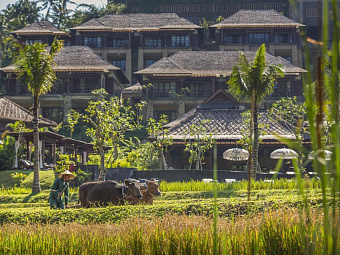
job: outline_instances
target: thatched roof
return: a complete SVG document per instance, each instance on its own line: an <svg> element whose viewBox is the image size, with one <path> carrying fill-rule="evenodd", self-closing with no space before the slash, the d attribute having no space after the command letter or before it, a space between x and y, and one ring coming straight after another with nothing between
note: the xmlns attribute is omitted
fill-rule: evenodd
<svg viewBox="0 0 340 255"><path fill-rule="evenodd" d="M57 72L102 72L107 73L110 71L116 71L121 78L121 83L126 84L130 83L125 76L120 68L114 66L96 54L93 50L86 46L64 46L54 59L56 65L53 69ZM0 69L0 71L9 72L15 72L16 67L15 65L11 65ZM46 48L49 50L49 47Z"/></svg>
<svg viewBox="0 0 340 255"><path fill-rule="evenodd" d="M51 23L48 21L43 21L39 22L36 22L28 25L18 30L11 32L11 34L18 35L54 35L56 36L61 35L65 35L69 36L69 34L60 30Z"/></svg>
<svg viewBox="0 0 340 255"><path fill-rule="evenodd" d="M90 20L78 26L71 29L72 30L85 30L108 31L126 31L124 32L133 31L149 31L172 30L193 30L201 27L185 19L180 17L174 13L128 13L126 14L109 14L102 17Z"/></svg>
<svg viewBox="0 0 340 255"><path fill-rule="evenodd" d="M183 140L189 138L189 127L194 124L198 126L202 124L205 129L212 134L212 138L218 140L238 141L242 138L244 130L248 130L244 122L244 119L241 114L246 111L245 107L242 105L231 101L227 101L218 95L225 92L217 91L211 98L190 111L175 121L169 123L165 126L169 131L169 135L175 140ZM288 127L283 124L271 121L266 112L260 112L259 117L259 122L264 124L266 135L260 137L265 140L277 140L278 136L293 140L295 137Z"/></svg>
<svg viewBox="0 0 340 255"><path fill-rule="evenodd" d="M166 76L223 76L230 76L233 67L238 64L240 53L236 51L180 51L171 56L163 58L148 67L137 72L134 74L141 75ZM266 58L267 63L273 65L281 65L286 74L291 74L298 75L299 73L306 72L305 70L293 65L288 61L280 57L277 57L267 53ZM248 60L252 62L257 52L249 51L244 53Z"/></svg>
<svg viewBox="0 0 340 255"><path fill-rule="evenodd" d="M138 94L142 92L142 88L143 89L141 84L139 82L131 86L124 88L122 91L123 94L128 93L137 93L135 94L139 93Z"/></svg>
<svg viewBox="0 0 340 255"><path fill-rule="evenodd" d="M241 10L236 13L232 15L225 19L221 22L212 26L219 29L224 28L237 28L254 27L258 28L263 27L300 27L305 25L296 22L286 17L278 12L274 10Z"/></svg>
<svg viewBox="0 0 340 255"><path fill-rule="evenodd" d="M7 98L0 98L0 122L7 123L12 123L17 121L21 121L25 123L27 127L31 127L32 125L33 118L33 114L28 110L12 101ZM40 127L55 126L58 124L54 122L45 118L39 118L39 123Z"/></svg>

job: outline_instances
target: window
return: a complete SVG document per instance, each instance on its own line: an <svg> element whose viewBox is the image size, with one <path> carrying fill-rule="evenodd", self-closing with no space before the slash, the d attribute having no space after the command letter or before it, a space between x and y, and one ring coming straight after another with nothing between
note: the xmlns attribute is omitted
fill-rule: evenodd
<svg viewBox="0 0 340 255"><path fill-rule="evenodd" d="M306 8L306 18L317 18L318 16L318 8Z"/></svg>
<svg viewBox="0 0 340 255"><path fill-rule="evenodd" d="M145 38L144 45L146 47L161 47L161 38L151 37L147 37L149 38Z"/></svg>
<svg viewBox="0 0 340 255"><path fill-rule="evenodd" d="M290 56L283 56L281 57L290 62L292 62L292 57Z"/></svg>
<svg viewBox="0 0 340 255"><path fill-rule="evenodd" d="M146 67L147 67L151 65L156 62L158 61L156 60L148 59L147 61L146 59L145 66Z"/></svg>
<svg viewBox="0 0 340 255"><path fill-rule="evenodd" d="M291 43L293 42L293 38L292 34L288 33L289 34L275 34L274 37L274 42L277 43Z"/></svg>
<svg viewBox="0 0 340 255"><path fill-rule="evenodd" d="M123 71L127 70L126 69L126 60L113 60L112 63L113 65L119 68Z"/></svg>
<svg viewBox="0 0 340 255"><path fill-rule="evenodd" d="M176 120L176 112L174 111L154 111L153 113L153 117L155 120L159 120L162 115L167 115L168 122L172 122L172 121Z"/></svg>
<svg viewBox="0 0 340 255"><path fill-rule="evenodd" d="M170 93L176 93L176 83L174 82L159 82L153 84L153 96L158 97L168 97L172 94Z"/></svg>
<svg viewBox="0 0 340 255"><path fill-rule="evenodd" d="M269 34L261 33L257 33L255 34L249 34L249 43L252 44L258 44L269 43L270 41Z"/></svg>
<svg viewBox="0 0 340 255"><path fill-rule="evenodd" d="M113 38L112 41L112 45L109 46L120 48L118 47L128 47L128 38L124 37L122 38Z"/></svg>
<svg viewBox="0 0 340 255"><path fill-rule="evenodd" d="M31 45L35 43L43 43L43 41L39 39L40 40L32 39L26 39L25 42L26 45Z"/></svg>
<svg viewBox="0 0 340 255"><path fill-rule="evenodd" d="M102 47L102 38L100 37L84 37L83 45L88 46L92 48L98 48Z"/></svg>
<svg viewBox="0 0 340 255"><path fill-rule="evenodd" d="M68 87L68 78L66 78L62 77L64 78L59 78L55 81L54 85L51 89L50 94L60 94L67 93Z"/></svg>
<svg viewBox="0 0 340 255"><path fill-rule="evenodd" d="M210 87L205 84L190 84L189 87L190 91L189 95L191 96L189 97L203 97L210 96L212 93L212 91Z"/></svg>
<svg viewBox="0 0 340 255"><path fill-rule="evenodd" d="M100 79L98 78L88 78L86 79L85 80L85 93L91 93L93 90L101 88L100 87Z"/></svg>
<svg viewBox="0 0 340 255"><path fill-rule="evenodd" d="M242 44L242 36L239 34L229 34L231 35L226 35L224 38L224 43L229 44Z"/></svg>
<svg viewBox="0 0 340 255"><path fill-rule="evenodd" d="M190 40L188 35L184 35L180 36L172 36L171 45L173 47L189 47L190 45Z"/></svg>
<svg viewBox="0 0 340 255"><path fill-rule="evenodd" d="M42 108L42 113L43 117L57 122L61 122L63 119L63 113L62 108L58 107L54 108Z"/></svg>

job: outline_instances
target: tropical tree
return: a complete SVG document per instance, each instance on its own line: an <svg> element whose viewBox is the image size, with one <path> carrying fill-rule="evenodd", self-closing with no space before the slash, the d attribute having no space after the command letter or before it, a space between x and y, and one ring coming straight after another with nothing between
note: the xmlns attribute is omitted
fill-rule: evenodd
<svg viewBox="0 0 340 255"><path fill-rule="evenodd" d="M105 165L105 147L112 147L112 155L109 160L113 164L118 158L119 153L118 152L119 146L125 139L125 133L128 131L133 131L140 127L141 119L140 109L144 106L143 102L136 105L137 110L127 104L125 106L119 97L111 97L108 101L104 98L109 94L103 89L97 89L92 92L93 99L89 102L88 106L85 110L85 113L78 113L73 110L71 114L68 117L69 126L71 130L74 130L74 125L78 124L80 120L85 123L89 123L89 127L86 131L86 134L92 138L94 147L100 155L100 171L99 180L105 180L106 173L107 171Z"/></svg>
<svg viewBox="0 0 340 255"><path fill-rule="evenodd" d="M32 189L32 193L36 193L40 192L39 165L39 142L38 117L40 96L45 94L51 90L53 83L56 79L56 75L53 69L55 65L53 58L59 51L63 45L61 41L55 39L48 52L47 48L46 50L47 44L35 43L31 45L23 45L25 46L18 45L19 49L18 55L16 57L15 63L17 67L17 77L22 79L23 83L27 84L28 88L32 94L33 100L31 111L32 111L34 117L32 122L33 126L34 149L34 177Z"/></svg>
<svg viewBox="0 0 340 255"><path fill-rule="evenodd" d="M167 128L163 127L168 123L168 120L167 115L161 115L159 120L157 122L155 119L151 118L148 120L147 129L149 135L154 139L153 143L152 143L157 154L159 164L158 169L167 169L167 165L166 160L163 153L167 153L167 148L173 144L173 140L171 136L169 136L169 132Z"/></svg>
<svg viewBox="0 0 340 255"><path fill-rule="evenodd" d="M187 130L184 131L186 134L185 140L187 143L184 150L190 153L189 158L189 165L190 163L189 169L191 170L194 163L196 170L203 170L203 165L204 155L206 151L212 148L213 144L212 134L205 128L204 124L210 122L210 120L205 120L198 124L193 123L189 126Z"/></svg>
<svg viewBox="0 0 340 255"><path fill-rule="evenodd" d="M284 72L281 67L274 65L267 65L266 60L266 51L265 44L262 44L257 51L253 61L249 62L243 52L240 52L239 61L238 65L233 67L232 73L229 82L228 80L229 91L233 96L240 100L250 101L252 105L252 115L250 136L253 146L251 153L251 162L249 170L253 178L255 178L258 165L259 130L258 115L259 115L258 110L259 106L265 97L273 92L277 77L283 76Z"/></svg>
<svg viewBox="0 0 340 255"><path fill-rule="evenodd" d="M36 2L34 2L27 0L20 0L12 4L8 4L5 9L0 11L0 66L6 66L10 64L11 60L10 61L12 51L16 48L14 44L18 41L9 33L15 30L19 29L29 24L39 21L40 17L40 7L38 7Z"/></svg>

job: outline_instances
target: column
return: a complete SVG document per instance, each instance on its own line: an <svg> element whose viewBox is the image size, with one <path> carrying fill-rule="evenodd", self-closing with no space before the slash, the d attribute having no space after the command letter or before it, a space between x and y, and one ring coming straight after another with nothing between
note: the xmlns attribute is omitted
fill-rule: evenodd
<svg viewBox="0 0 340 255"><path fill-rule="evenodd" d="M141 46L139 49L138 47L138 70L140 70L144 68L144 50Z"/></svg>
<svg viewBox="0 0 340 255"><path fill-rule="evenodd" d="M39 151L39 156L40 160L39 161L40 165L40 169L43 169L43 164L42 149L42 140L39 140L38 145L39 149L38 147Z"/></svg>
<svg viewBox="0 0 340 255"><path fill-rule="evenodd" d="M87 164L87 151L83 151L83 160L82 164L85 165Z"/></svg>
<svg viewBox="0 0 340 255"><path fill-rule="evenodd" d="M52 163L55 164L56 162L56 142L54 139L52 146Z"/></svg>
<svg viewBox="0 0 340 255"><path fill-rule="evenodd" d="M19 142L16 138L15 143L15 155L14 164L14 168L17 169L18 167L18 152L19 146Z"/></svg>

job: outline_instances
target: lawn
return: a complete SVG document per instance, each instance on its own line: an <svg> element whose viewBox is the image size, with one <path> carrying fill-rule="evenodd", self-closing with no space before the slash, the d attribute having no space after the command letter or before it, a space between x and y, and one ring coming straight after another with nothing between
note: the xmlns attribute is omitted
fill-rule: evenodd
<svg viewBox="0 0 340 255"><path fill-rule="evenodd" d="M4 187L7 188L15 186L15 181L11 176L11 174L16 172L21 173L28 175L32 174L33 172L30 170L10 170L8 171L0 171L0 187Z"/></svg>

